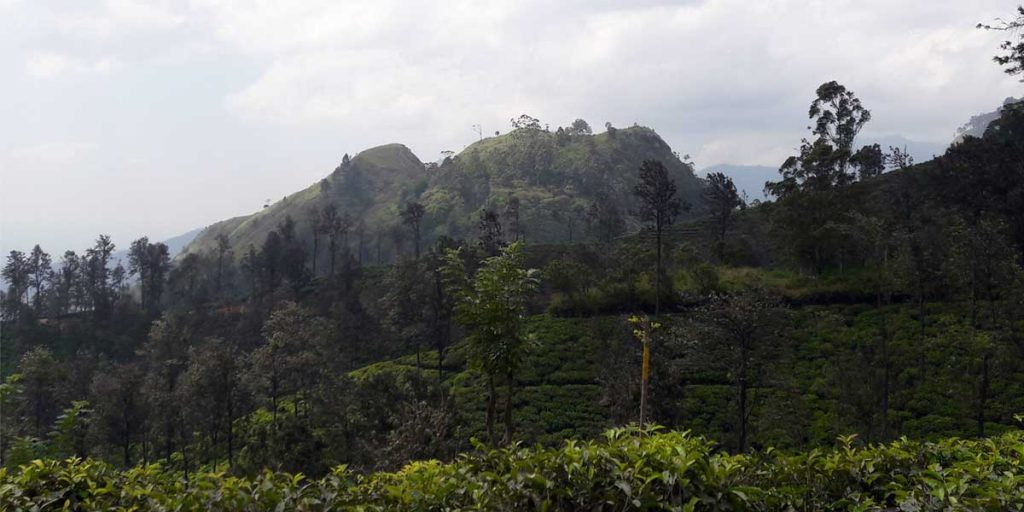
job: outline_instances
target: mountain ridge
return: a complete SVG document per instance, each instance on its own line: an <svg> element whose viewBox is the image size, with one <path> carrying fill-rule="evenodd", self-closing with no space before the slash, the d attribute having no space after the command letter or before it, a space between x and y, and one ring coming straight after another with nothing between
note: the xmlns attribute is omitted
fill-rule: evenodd
<svg viewBox="0 0 1024 512"><path fill-rule="evenodd" d="M295 224L295 236L311 248L318 211L331 204L348 222L343 243L360 259L368 252L392 258L401 251L404 226L400 226L400 208L412 200L425 206L423 233L425 241L442 236L461 238L474 236L480 213L485 209L497 212L510 222L511 208L518 208L523 222L532 225L531 232L511 234L539 241L557 241L567 236L565 222L584 224L583 210L599 197L606 198L620 211L627 231L640 228L632 187L636 180L636 169L644 158L662 161L679 188L680 198L700 210L702 181L695 174L692 165L683 161L653 129L638 126L601 132L568 135L562 130L554 132L535 128L520 128L508 133L475 141L457 154L449 154L440 164L422 162L408 147L396 142L368 148L347 159L325 178L251 214L226 219L207 226L182 252L180 256L213 251L219 234L227 236L237 258L251 246L258 249L268 233L290 217Z"/></svg>

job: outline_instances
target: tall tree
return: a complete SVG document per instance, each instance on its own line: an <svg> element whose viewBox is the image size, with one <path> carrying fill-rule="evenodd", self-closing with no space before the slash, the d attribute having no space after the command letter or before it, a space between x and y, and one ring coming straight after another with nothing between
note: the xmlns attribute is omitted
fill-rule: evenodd
<svg viewBox="0 0 1024 512"><path fill-rule="evenodd" d="M746 451L748 444L748 429L751 412L750 389L760 383L753 381L755 376L762 375L764 367L771 359L778 343L780 305L776 299L761 290L754 289L735 294L715 296L699 315L703 326L698 335L698 342L704 344L703 351L711 360L725 365L732 379L736 394L736 447L739 452Z"/></svg>
<svg viewBox="0 0 1024 512"><path fill-rule="evenodd" d="M121 451L124 467L131 467L133 463L132 448L137 439L144 435L146 415L145 403L142 391L145 380L143 371L138 363L123 363L100 368L95 374L90 384L90 392L94 402L94 414L93 427L98 438L119 447Z"/></svg>
<svg viewBox="0 0 1024 512"><path fill-rule="evenodd" d="M732 220L733 213L736 209L744 206L744 202L740 197L731 178L720 172L712 172L707 177L708 185L703 192L704 198L708 205L712 221L717 256L719 260L724 260L725 239Z"/></svg>
<svg viewBox="0 0 1024 512"><path fill-rule="evenodd" d="M137 275L139 279L141 303L143 309L149 311L155 311L159 305L165 279L170 267L170 260L168 247L162 243L151 244L146 236L132 242L129 251L129 270L131 274Z"/></svg>
<svg viewBox="0 0 1024 512"><path fill-rule="evenodd" d="M262 331L264 343L251 353L246 379L259 397L267 400L275 427L278 422L280 399L285 396L294 395L296 404L292 411L293 415L307 414L308 400L327 376L328 363L336 359L329 349L337 345L330 342L335 339L333 327L327 319L317 316L311 311L293 302L286 302L274 311L264 324Z"/></svg>
<svg viewBox="0 0 1024 512"><path fill-rule="evenodd" d="M24 305L23 301L30 285L30 268L28 260L23 252L14 250L9 253L4 267L2 271L2 277L7 282L8 288L4 303L4 318L17 321L20 317Z"/></svg>
<svg viewBox="0 0 1024 512"><path fill-rule="evenodd" d="M497 212L491 209L485 209L481 211L478 222L479 238L480 246L486 256L496 256L504 245L501 223Z"/></svg>
<svg viewBox="0 0 1024 512"><path fill-rule="evenodd" d="M835 81L822 84L816 91L816 97L810 106L808 115L814 125L810 127L814 140L802 140L799 155L789 157L780 168L781 181L766 184L766 190L782 199L798 191L828 191L852 182L855 176L848 171L850 161L853 156L853 145L860 130L871 118L870 112L864 107L854 93Z"/></svg>
<svg viewBox="0 0 1024 512"><path fill-rule="evenodd" d="M685 207L677 195L677 188L675 182L669 176L665 167L659 160L644 160L639 169L639 182L634 188L634 193L640 200L639 217L649 224L649 228L654 231L656 248L655 308L656 314L660 313L660 306L663 289L662 284L664 280L663 255L663 236L665 228L673 223L676 218Z"/></svg>
<svg viewBox="0 0 1024 512"><path fill-rule="evenodd" d="M97 321L106 321L110 316L114 293L110 281L111 271L109 267L110 259L116 247L108 235L100 235L93 246L86 251L86 280L90 303L93 310L93 318Z"/></svg>
<svg viewBox="0 0 1024 512"><path fill-rule="evenodd" d="M406 205L402 210L400 214L402 221L410 230L412 234L414 245L414 253L416 258L419 259L421 250L421 228L422 222L425 212L424 206L420 202L410 201Z"/></svg>
<svg viewBox="0 0 1024 512"><path fill-rule="evenodd" d="M494 428L496 408L496 378L504 377L507 390L504 413L505 425L505 443L511 443L514 431L512 409L516 373L523 361L528 338L525 325L528 304L539 285L537 270L524 268L522 242L516 242L501 250L499 255L486 258L472 277L468 277L460 249L447 250L445 257L444 276L449 292L454 299L455 320L467 328L471 361L486 377L488 390L486 424L490 441L494 443L496 439Z"/></svg>
<svg viewBox="0 0 1024 512"><path fill-rule="evenodd" d="M66 314L74 310L79 305L81 297L80 289L81 285L81 262L75 251L66 251L63 256L53 279L53 284L55 291L55 310L57 314Z"/></svg>
<svg viewBox="0 0 1024 512"><path fill-rule="evenodd" d="M229 467L234 465L235 446L234 423L239 414L240 390L240 371L239 358L228 342L220 338L207 338L202 344L190 348L188 365L183 375L183 395L186 399L185 405L193 419L193 424L204 427L206 431L204 438L208 441L209 447L206 451L206 460L216 460L216 454L212 452L218 442L223 441L226 445L225 449Z"/></svg>
<svg viewBox="0 0 1024 512"><path fill-rule="evenodd" d="M169 464L183 432L181 417L182 403L179 399L180 376L188 364L189 329L186 316L164 313L163 317L152 323L148 340L141 350L141 355L147 370L143 387L148 409L152 412L151 432L152 439L162 441L163 457Z"/></svg>
<svg viewBox="0 0 1024 512"><path fill-rule="evenodd" d="M52 268L50 255L47 253L37 244L33 248L28 258L29 284L32 290L32 308L37 316L42 316L45 302L45 294L50 283Z"/></svg>
<svg viewBox="0 0 1024 512"><path fill-rule="evenodd" d="M836 218L847 211L846 196L836 191L855 181L857 175L850 170L851 161L855 161L864 178L880 172L877 159L880 148L868 147L854 154L855 138L872 116L854 93L835 81L830 81L818 87L808 112L813 140L803 139L798 154L787 158L779 170L781 177L779 181L765 183L765 192L778 198L781 206L777 209L783 234L788 237L784 243L802 263L809 264L817 274L824 271L827 263L835 260L834 256L841 256L840 246L842 241L834 229Z"/></svg>
<svg viewBox="0 0 1024 512"><path fill-rule="evenodd" d="M519 198L513 196L508 201L506 205L504 214L509 219L510 229L514 241L525 240L525 234L521 220L521 203Z"/></svg>
<svg viewBox="0 0 1024 512"><path fill-rule="evenodd" d="M41 346L36 346L25 354L19 361L17 372L21 375L21 384L23 392L23 399L21 405L14 413L28 423L27 432L40 439L44 436L64 404L61 394L66 391L63 385L67 378L66 370L48 348Z"/></svg>

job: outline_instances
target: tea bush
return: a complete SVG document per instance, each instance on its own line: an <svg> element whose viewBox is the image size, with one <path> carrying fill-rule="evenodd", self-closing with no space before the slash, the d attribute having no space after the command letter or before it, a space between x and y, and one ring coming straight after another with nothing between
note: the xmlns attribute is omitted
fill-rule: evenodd
<svg viewBox="0 0 1024 512"><path fill-rule="evenodd" d="M557 448L515 446L498 449L479 447L449 463L434 461L415 462L394 473L355 474L341 465L321 479L309 480L302 475L267 472L249 479L212 471L184 474L149 465L121 471L103 462L79 459L34 461L13 471L0 470L0 502L4 510L306 510L588 510L769 511L848 510L853 511L1024 510L1024 432L1017 430L983 440L948 439L937 442L920 442L903 439L884 445L858 446L854 435L840 438L837 448L789 454L770 449L747 455L731 455L717 450L714 444L684 432L628 428L608 431L600 441L567 441Z"/></svg>

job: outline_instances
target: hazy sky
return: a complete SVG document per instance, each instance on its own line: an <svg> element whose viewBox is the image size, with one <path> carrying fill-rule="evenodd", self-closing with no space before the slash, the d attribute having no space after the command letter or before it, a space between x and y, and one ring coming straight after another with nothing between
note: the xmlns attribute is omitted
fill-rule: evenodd
<svg viewBox="0 0 1024 512"><path fill-rule="evenodd" d="M509 129L509 118L526 112L555 127L582 116L593 126L643 124L655 128L678 152L692 155L698 167L721 163L778 165L805 133L807 107L818 84L834 78L854 90L874 115L865 135L899 134L915 140L945 143L970 115L990 110L1023 87L990 61L1001 35L975 30L975 23L1013 14L1014 0L640 1L583 0L445 1L175 1L171 2L0 0L0 250L27 249L36 241L53 253L87 247L98 232L110 233L121 248L143 233L160 240L227 217L245 214L323 177L347 154L387 142L404 142L424 160L434 160L441 150L459 150L477 138L470 126L480 124L486 134Z"/></svg>

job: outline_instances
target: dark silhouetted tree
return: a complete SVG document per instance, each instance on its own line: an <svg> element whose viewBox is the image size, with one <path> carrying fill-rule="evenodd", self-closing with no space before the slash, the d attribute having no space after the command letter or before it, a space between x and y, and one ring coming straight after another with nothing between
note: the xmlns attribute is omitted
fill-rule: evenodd
<svg viewBox="0 0 1024 512"><path fill-rule="evenodd" d="M414 244L414 253L417 260L420 256L421 248L421 228L422 222L425 212L424 206L420 203L413 201L406 204L400 214L403 223L410 229Z"/></svg>
<svg viewBox="0 0 1024 512"><path fill-rule="evenodd" d="M707 203L712 221L716 252L719 260L724 259L725 239L735 210L744 206L744 203L740 197L731 178L720 172L712 172L707 177L708 185L703 192L704 199Z"/></svg>
<svg viewBox="0 0 1024 512"><path fill-rule="evenodd" d="M639 217L649 224L649 228L654 232L656 249L655 308L656 314L660 313L660 302L664 291L662 285L665 280L663 262L663 237L665 228L673 223L683 209L683 204L677 196L677 187L674 181L670 178L666 169L660 161L652 160L644 160L639 169L639 182L634 188L634 193L640 201Z"/></svg>

